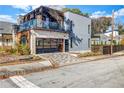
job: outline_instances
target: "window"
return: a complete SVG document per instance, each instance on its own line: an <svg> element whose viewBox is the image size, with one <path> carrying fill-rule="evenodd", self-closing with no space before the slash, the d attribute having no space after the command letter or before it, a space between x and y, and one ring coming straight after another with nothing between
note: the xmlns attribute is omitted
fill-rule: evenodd
<svg viewBox="0 0 124 93"><path fill-rule="evenodd" d="M8 47L9 44L9 39L6 39L6 43Z"/></svg>
<svg viewBox="0 0 124 93"><path fill-rule="evenodd" d="M90 25L88 25L88 34L90 34Z"/></svg>
<svg viewBox="0 0 124 93"><path fill-rule="evenodd" d="M69 50L69 45L68 47L69 43L68 41L70 40L66 39L65 39L65 52L68 52Z"/></svg>
<svg viewBox="0 0 124 93"><path fill-rule="evenodd" d="M73 48L72 42L73 44L73 38L71 36L70 43L70 47Z"/></svg>
<svg viewBox="0 0 124 93"><path fill-rule="evenodd" d="M39 48L58 48L59 45L63 43L62 39L58 39L46 38L47 39L43 38L37 38L36 41L36 47Z"/></svg>
<svg viewBox="0 0 124 93"><path fill-rule="evenodd" d="M90 37L88 40L88 48L90 48Z"/></svg>
<svg viewBox="0 0 124 93"><path fill-rule="evenodd" d="M37 47L43 48L43 39L37 39L36 42L36 46L39 46Z"/></svg>
<svg viewBox="0 0 124 93"><path fill-rule="evenodd" d="M0 30L4 30L4 28L0 28Z"/></svg>
<svg viewBox="0 0 124 93"><path fill-rule="evenodd" d="M57 39L51 39L51 48L57 48L58 44L57 46Z"/></svg>
<svg viewBox="0 0 124 93"><path fill-rule="evenodd" d="M50 48L51 43L50 39L44 39L44 48Z"/></svg>

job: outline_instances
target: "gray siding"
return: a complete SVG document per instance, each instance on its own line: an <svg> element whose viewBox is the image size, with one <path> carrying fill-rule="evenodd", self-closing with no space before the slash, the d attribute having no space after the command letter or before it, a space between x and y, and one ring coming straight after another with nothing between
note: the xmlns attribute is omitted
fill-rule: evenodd
<svg viewBox="0 0 124 93"><path fill-rule="evenodd" d="M12 34L12 25L15 25L13 23L0 21L0 33L3 34Z"/></svg>
<svg viewBox="0 0 124 93"><path fill-rule="evenodd" d="M91 42L91 19L85 17L75 14L74 14L70 12L66 12L65 15L67 21L68 19L72 21L73 26L72 27L72 33L71 31L72 35L71 33L72 37L72 46L71 48L71 41L69 43L69 51L84 51L91 50L91 43L89 48L88 46L88 40L89 38ZM88 33L88 25L90 25L90 30ZM71 40L71 39L68 39L70 40Z"/></svg>

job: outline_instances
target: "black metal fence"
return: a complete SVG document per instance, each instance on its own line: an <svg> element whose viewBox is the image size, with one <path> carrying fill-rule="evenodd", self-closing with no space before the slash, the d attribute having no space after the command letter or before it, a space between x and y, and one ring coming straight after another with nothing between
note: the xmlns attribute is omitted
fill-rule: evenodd
<svg viewBox="0 0 124 93"><path fill-rule="evenodd" d="M102 52L104 54L110 54L111 52L111 46L109 45L103 46L99 45L96 45L92 46L92 51L95 52ZM113 52L118 52L124 50L124 45L113 45Z"/></svg>
<svg viewBox="0 0 124 93"><path fill-rule="evenodd" d="M114 45L113 48L113 52L118 52L124 50L124 45ZM110 54L111 52L111 46L103 46L103 54Z"/></svg>

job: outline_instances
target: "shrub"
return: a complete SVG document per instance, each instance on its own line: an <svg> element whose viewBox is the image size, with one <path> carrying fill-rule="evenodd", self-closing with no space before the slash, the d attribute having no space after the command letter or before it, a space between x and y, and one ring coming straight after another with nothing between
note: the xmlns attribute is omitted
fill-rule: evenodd
<svg viewBox="0 0 124 93"><path fill-rule="evenodd" d="M100 52L87 52L85 53L81 53L77 56L79 57L83 57L94 56L102 55L102 53Z"/></svg>
<svg viewBox="0 0 124 93"><path fill-rule="evenodd" d="M96 45L96 42L94 40L93 45Z"/></svg>
<svg viewBox="0 0 124 93"><path fill-rule="evenodd" d="M32 60L36 61L37 60L41 60L41 57L37 56L33 56Z"/></svg>
<svg viewBox="0 0 124 93"><path fill-rule="evenodd" d="M107 42L105 40L105 45L107 45Z"/></svg>
<svg viewBox="0 0 124 93"><path fill-rule="evenodd" d="M0 51L1 53L4 49L0 47Z"/></svg>
<svg viewBox="0 0 124 93"><path fill-rule="evenodd" d="M121 45L124 45L124 37L120 42Z"/></svg>
<svg viewBox="0 0 124 93"><path fill-rule="evenodd" d="M117 45L117 44L116 40L113 40L113 45Z"/></svg>
<svg viewBox="0 0 124 93"><path fill-rule="evenodd" d="M15 48L0 48L0 53L4 54L2 53L5 52L5 54L9 55L12 54L19 55L17 54L22 55L29 55L30 54L30 50L28 46L24 45L17 45L17 47Z"/></svg>
<svg viewBox="0 0 124 93"><path fill-rule="evenodd" d="M7 48L3 50L6 52L4 53L11 54L17 54L17 49L11 48Z"/></svg>
<svg viewBox="0 0 124 93"><path fill-rule="evenodd" d="M30 54L30 50L28 46L26 45L20 44L19 46L18 44L17 50L20 55L29 55Z"/></svg>
<svg viewBox="0 0 124 93"><path fill-rule="evenodd" d="M119 41L118 44L119 45L121 45Z"/></svg>
<svg viewBox="0 0 124 93"><path fill-rule="evenodd" d="M103 45L103 41L101 41L101 45Z"/></svg>
<svg viewBox="0 0 124 93"><path fill-rule="evenodd" d="M6 54L3 48L0 48L0 57L5 55Z"/></svg>

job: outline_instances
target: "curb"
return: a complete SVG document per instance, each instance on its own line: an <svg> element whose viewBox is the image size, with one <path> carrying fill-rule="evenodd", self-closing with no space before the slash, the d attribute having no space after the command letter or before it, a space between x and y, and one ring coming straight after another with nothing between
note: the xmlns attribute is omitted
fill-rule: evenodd
<svg viewBox="0 0 124 93"><path fill-rule="evenodd" d="M45 60L50 62L50 65L54 68L58 68L59 66L58 62L57 64L56 61L55 62L53 58L47 58L42 56L36 55L43 59L45 59Z"/></svg>
<svg viewBox="0 0 124 93"><path fill-rule="evenodd" d="M58 66L61 67L72 65L79 64L89 62L96 61L104 59L107 59L120 56L124 56L124 54L120 54L122 55L112 55L99 58L93 59L86 61L81 62L83 61L76 62L70 63L69 63L62 65Z"/></svg>
<svg viewBox="0 0 124 93"><path fill-rule="evenodd" d="M20 69L13 71L1 71L0 74L0 79L4 79L8 78L12 76L14 76L18 75L16 76L21 75L30 74L30 73L43 71L53 69L53 67L49 66L45 67L42 67L30 69Z"/></svg>

